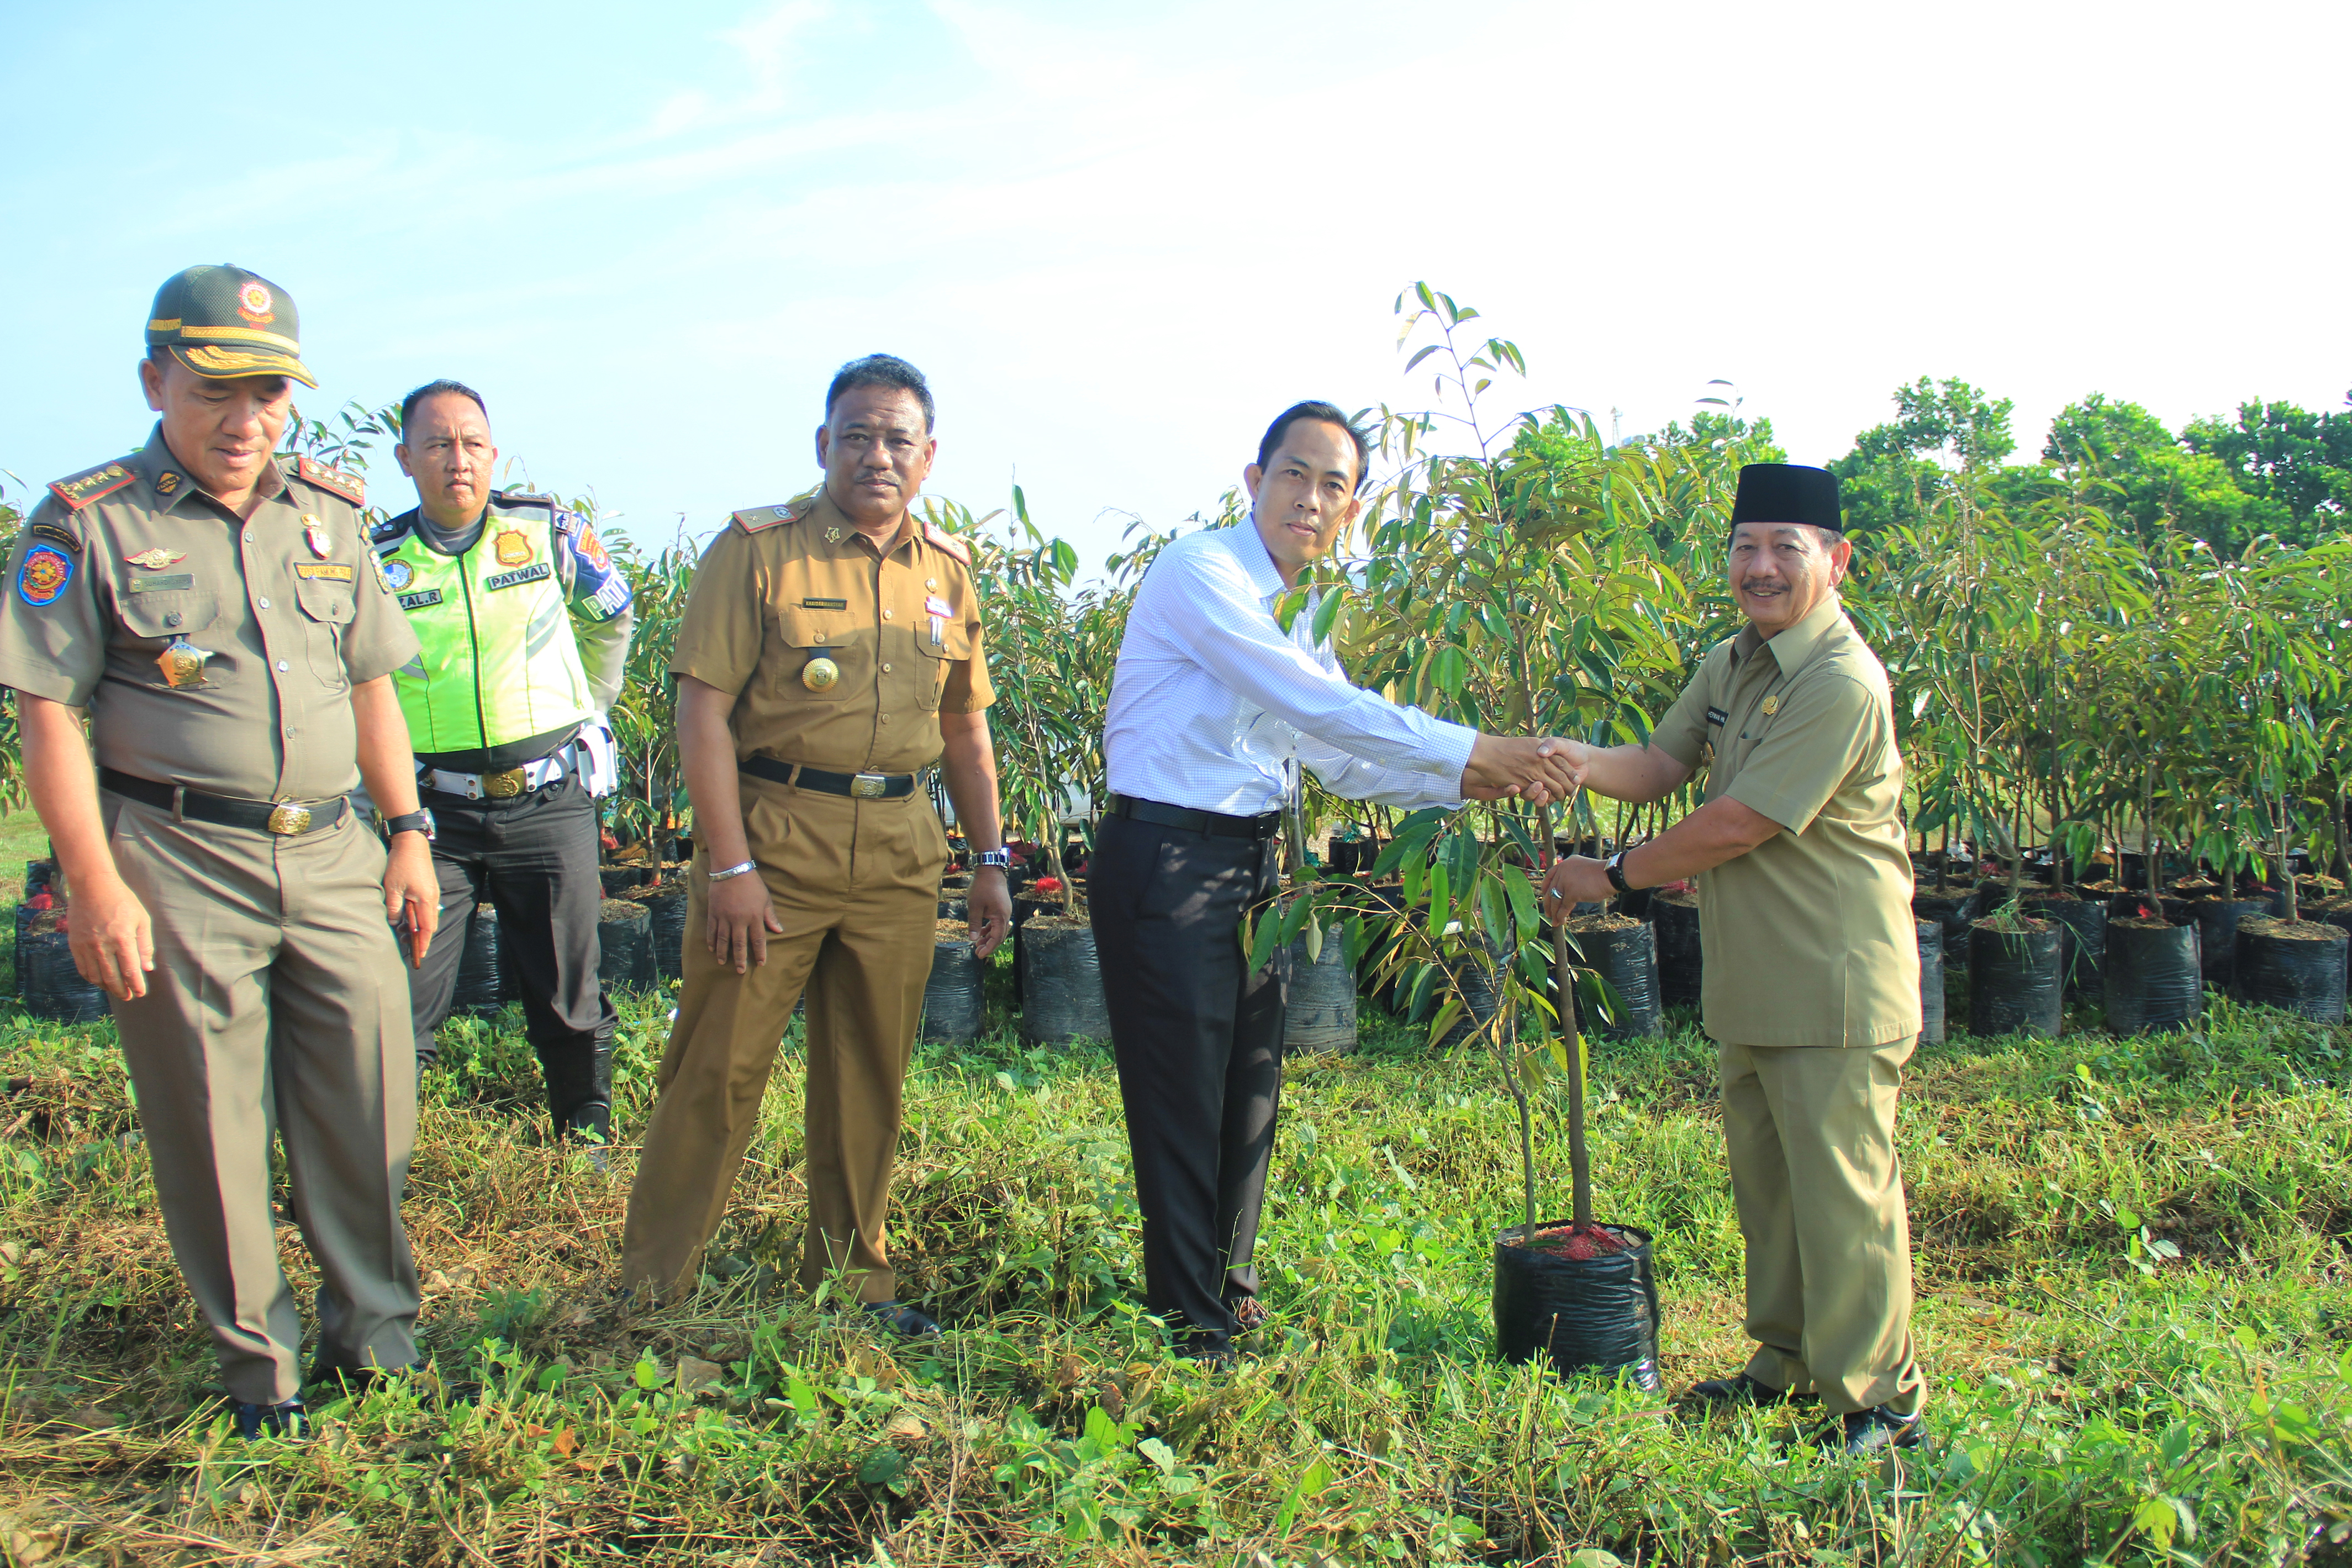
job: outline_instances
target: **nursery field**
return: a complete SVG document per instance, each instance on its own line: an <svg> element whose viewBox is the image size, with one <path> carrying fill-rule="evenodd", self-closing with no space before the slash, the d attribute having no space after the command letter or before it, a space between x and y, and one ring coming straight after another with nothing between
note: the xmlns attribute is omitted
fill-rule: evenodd
<svg viewBox="0 0 2352 1568"><path fill-rule="evenodd" d="M1920 1052L1902 1110L1933 1447L1869 1464L1822 1458L1792 1416L1701 1417L1675 1396L1739 1359L1739 1245L1720 1150L1710 1047L1680 1013L1664 1036L1594 1046L1591 1138L1600 1212L1657 1234L1666 1388L1658 1395L1501 1364L1491 1349L1489 1240L1518 1207L1516 1116L1483 1051L1444 1059L1369 1009L1362 1050L1293 1061L1262 1248L1270 1319L1230 1376L1176 1362L1134 1303L1139 1240L1114 1073L1104 1048L1024 1049L1003 1026L971 1047L923 1049L913 1074L894 1244L910 1294L950 1325L936 1346L884 1342L791 1284L802 1214L793 1046L699 1292L672 1311L629 1312L611 1294L632 1149L604 1173L544 1142L517 1014L449 1027L453 1063L430 1077L407 1213L428 1295L423 1328L435 1375L323 1409L310 1445L239 1444L216 1407L209 1350L171 1262L110 1027L0 1022L7 1114L0 1167L0 1509L13 1563L1255 1563L2345 1562L2352 1507L2352 1035L2213 999L2200 1030L2156 1038L1953 1039ZM626 1005L619 1128L641 1127L667 1000ZM302 1294L313 1274L290 1225L280 1235Z"/></svg>

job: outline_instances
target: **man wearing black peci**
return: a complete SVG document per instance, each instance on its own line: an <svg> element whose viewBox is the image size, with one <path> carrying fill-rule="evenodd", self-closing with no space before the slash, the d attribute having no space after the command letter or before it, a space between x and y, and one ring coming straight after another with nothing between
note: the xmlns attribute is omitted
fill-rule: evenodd
<svg viewBox="0 0 2352 1568"><path fill-rule="evenodd" d="M1114 677L1105 738L1111 798L1088 873L1091 918L1103 973L1119 977L1107 997L1143 1219L1147 1304L1181 1332L1184 1354L1222 1365L1233 1359L1232 1334L1260 1318L1252 1254L1275 1134L1284 1022L1283 958L1252 972L1236 936L1243 910L1272 897L1279 880L1277 825L1303 763L1334 793L1409 808L1518 796L1536 801L1564 798L1572 786L1557 741L1486 737L1349 685L1328 643L1314 642L1309 613L1282 630L1272 605L1360 513L1369 451L1363 434L1331 403L1300 402L1276 418L1243 476L1255 503L1249 526L1192 533L1170 544L1149 570L1130 614Z"/></svg>

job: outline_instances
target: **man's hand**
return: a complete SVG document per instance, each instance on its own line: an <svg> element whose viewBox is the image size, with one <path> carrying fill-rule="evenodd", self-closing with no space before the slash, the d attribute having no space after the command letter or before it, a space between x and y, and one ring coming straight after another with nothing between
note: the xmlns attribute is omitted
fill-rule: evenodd
<svg viewBox="0 0 2352 1568"><path fill-rule="evenodd" d="M1602 862L1593 857L1565 857L1556 862L1546 882L1547 913L1553 913L1580 903L1608 903L1615 894Z"/></svg>
<svg viewBox="0 0 2352 1568"><path fill-rule="evenodd" d="M118 875L74 887L68 904L68 930L69 949L80 976L120 1001L144 997L148 988L143 975L154 967L151 915Z"/></svg>
<svg viewBox="0 0 2352 1568"><path fill-rule="evenodd" d="M383 886L387 919L408 936L412 967L420 970L437 925L440 890L428 841L423 832L404 831L391 836Z"/></svg>
<svg viewBox="0 0 2352 1568"><path fill-rule="evenodd" d="M706 942L722 964L731 965L738 976L747 973L749 967L764 964L769 935L781 935L784 929L775 912L762 876L757 870L709 884Z"/></svg>
<svg viewBox="0 0 2352 1568"><path fill-rule="evenodd" d="M1012 905L1006 876L1002 868L990 866L978 868L973 874L967 904L970 933L976 957L983 961L990 957L1010 934Z"/></svg>
<svg viewBox="0 0 2352 1568"><path fill-rule="evenodd" d="M1555 737L1510 738L1483 734L1477 737L1460 784L1465 800L1490 800L1517 797L1538 806L1570 799L1583 780L1582 766L1570 764L1568 748L1586 749L1581 744Z"/></svg>

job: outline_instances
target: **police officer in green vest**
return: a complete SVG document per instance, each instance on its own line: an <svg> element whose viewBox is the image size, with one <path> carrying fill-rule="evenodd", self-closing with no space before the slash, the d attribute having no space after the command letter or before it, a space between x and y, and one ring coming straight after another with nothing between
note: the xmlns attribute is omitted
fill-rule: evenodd
<svg viewBox="0 0 2352 1568"><path fill-rule="evenodd" d="M604 716L621 689L634 615L630 588L583 517L542 497L491 489L496 450L480 395L459 382L441 379L416 389L404 401L397 461L417 487L419 507L375 527L373 547L423 652L395 675L417 762L421 797L434 814L442 924L411 988L419 1071L436 1061L435 1031L449 1011L468 925L484 900L497 910L502 949L520 972L527 1034L542 1065L555 1133L601 1145L610 1135L611 1042L617 1014L600 986L597 931L601 904L596 798L613 789L615 758Z"/></svg>

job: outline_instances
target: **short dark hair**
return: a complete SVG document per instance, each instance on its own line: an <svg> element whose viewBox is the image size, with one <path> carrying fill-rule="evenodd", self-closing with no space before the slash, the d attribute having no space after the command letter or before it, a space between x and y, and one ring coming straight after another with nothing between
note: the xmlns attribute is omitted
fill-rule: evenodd
<svg viewBox="0 0 2352 1568"><path fill-rule="evenodd" d="M402 436L404 440L416 405L428 397L443 394L461 395L473 401L487 420L487 405L481 395L472 388L453 379L438 378L416 388L406 394L402 402L400 414Z"/></svg>
<svg viewBox="0 0 2352 1568"><path fill-rule="evenodd" d="M1360 491L1369 475L1369 442L1366 434L1337 406L1326 401L1304 401L1291 406L1277 416L1266 431L1259 446L1257 465L1262 471L1268 467L1289 425L1301 421L1312 421L1335 424L1345 432L1354 445L1357 460L1355 488Z"/></svg>
<svg viewBox="0 0 2352 1568"><path fill-rule="evenodd" d="M848 392L861 386L883 386L904 391L914 395L923 413L927 434L935 425L935 403L924 374L905 360L891 354L873 353L842 365L827 388L824 411L828 421L836 402Z"/></svg>

